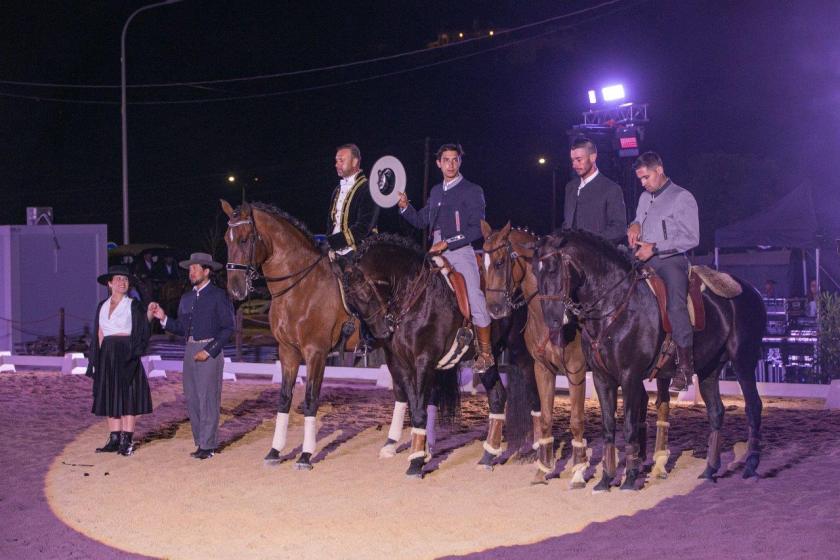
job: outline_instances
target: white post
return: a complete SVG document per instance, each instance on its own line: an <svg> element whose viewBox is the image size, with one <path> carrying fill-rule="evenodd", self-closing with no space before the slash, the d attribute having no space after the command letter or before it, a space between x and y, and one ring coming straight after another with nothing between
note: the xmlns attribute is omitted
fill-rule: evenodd
<svg viewBox="0 0 840 560"><path fill-rule="evenodd" d="M714 265L716 270L719 270L719 248L715 246L714 251Z"/></svg>

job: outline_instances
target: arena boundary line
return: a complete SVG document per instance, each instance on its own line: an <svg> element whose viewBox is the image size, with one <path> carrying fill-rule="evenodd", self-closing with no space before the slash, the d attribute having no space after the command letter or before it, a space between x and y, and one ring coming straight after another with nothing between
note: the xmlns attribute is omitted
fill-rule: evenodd
<svg viewBox="0 0 840 560"><path fill-rule="evenodd" d="M39 369L58 369L64 374L84 375L88 360L80 353L67 353L63 356L47 356L15 355L7 351L0 351L0 372L15 372L17 366ZM822 399L827 409L840 409L840 380L833 380L831 385L789 383L757 382L758 393L763 397L798 398L809 398ZM362 381L378 388L392 388L392 380L386 364L376 368L359 368L327 366L325 370L325 381ZM271 378L270 383L279 383L282 375L280 360L270 363L235 362L225 357L224 380L237 381L237 375ZM165 377L167 372L182 372L182 360L164 360L158 355L148 355L141 359L148 378ZM474 385L472 371L468 368L462 368L460 375L460 385L465 392L476 392L484 388ZM739 384L734 381L720 381L720 391L722 396L742 396ZM679 394L677 400L681 402L699 402L695 384ZM591 371L586 376L586 398L595 398ZM558 375L556 382L557 389L569 389L568 380L565 375ZM298 383L302 383L306 376L306 365L301 365L298 374ZM645 389L652 393L656 390L655 382L645 381ZM505 381L507 376L503 372L502 376Z"/></svg>

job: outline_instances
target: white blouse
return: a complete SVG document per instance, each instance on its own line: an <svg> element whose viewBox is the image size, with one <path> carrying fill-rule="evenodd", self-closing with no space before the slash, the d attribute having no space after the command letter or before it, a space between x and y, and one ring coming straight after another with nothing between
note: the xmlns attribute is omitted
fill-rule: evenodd
<svg viewBox="0 0 840 560"><path fill-rule="evenodd" d="M131 302L131 298L124 296L112 313L110 317L108 316L110 307L111 299L110 297L104 302L100 310L99 319L99 326L104 336L108 336L116 334L130 334L132 329Z"/></svg>

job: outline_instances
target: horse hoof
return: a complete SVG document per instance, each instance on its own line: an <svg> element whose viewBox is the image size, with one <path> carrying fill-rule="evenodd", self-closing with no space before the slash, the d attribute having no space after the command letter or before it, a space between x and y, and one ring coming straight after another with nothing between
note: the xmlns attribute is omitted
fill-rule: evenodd
<svg viewBox="0 0 840 560"><path fill-rule="evenodd" d="M485 450L482 457L477 464L477 468L489 471L493 471L493 464L496 457Z"/></svg>
<svg viewBox="0 0 840 560"><path fill-rule="evenodd" d="M569 483L569 488L573 490L582 489L586 487L586 482L573 481Z"/></svg>
<svg viewBox="0 0 840 560"><path fill-rule="evenodd" d="M636 487L636 478L631 478L633 479L628 478L620 487L621 492L633 492L638 491Z"/></svg>
<svg viewBox="0 0 840 560"><path fill-rule="evenodd" d="M606 493L610 491L611 487L611 477L604 475L597 485L593 488L592 493L595 494Z"/></svg>
<svg viewBox="0 0 840 560"><path fill-rule="evenodd" d="M531 486L542 485L548 485L548 481L546 473L540 470L538 470L535 475L531 482Z"/></svg>
<svg viewBox="0 0 840 560"><path fill-rule="evenodd" d="M742 478L746 479L755 477L756 479L758 476L757 469L759 462L759 457L752 456L747 458L745 462L745 466Z"/></svg>
<svg viewBox="0 0 840 560"><path fill-rule="evenodd" d="M311 462L311 453L302 453L299 458L294 465L294 470L304 471L302 470L308 471L314 468Z"/></svg>
<svg viewBox="0 0 840 560"><path fill-rule="evenodd" d="M272 448L264 458L264 461L268 463L276 463L280 461L280 453L277 449Z"/></svg>
<svg viewBox="0 0 840 560"><path fill-rule="evenodd" d="M379 458L384 459L389 459L395 457L396 453L396 444L385 444L379 451Z"/></svg>
<svg viewBox="0 0 840 560"><path fill-rule="evenodd" d="M714 469L708 465L702 474L698 475L698 479L707 480L712 482L716 482L716 476L717 469Z"/></svg>
<svg viewBox="0 0 840 560"><path fill-rule="evenodd" d="M405 473L407 477L411 478L422 479L423 477L423 467L425 463L424 457L420 457L415 459L411 460L409 467Z"/></svg>

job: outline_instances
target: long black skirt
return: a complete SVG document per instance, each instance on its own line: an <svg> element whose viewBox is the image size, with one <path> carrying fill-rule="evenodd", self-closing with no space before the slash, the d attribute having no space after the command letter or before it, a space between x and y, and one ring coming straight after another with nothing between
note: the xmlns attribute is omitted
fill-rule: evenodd
<svg viewBox="0 0 840 560"><path fill-rule="evenodd" d="M148 414L152 412L152 402L150 388L142 364L138 358L131 358L129 336L106 336L103 340L98 356L99 362L96 367L93 385L93 402L92 413L98 416L119 417L129 415Z"/></svg>

